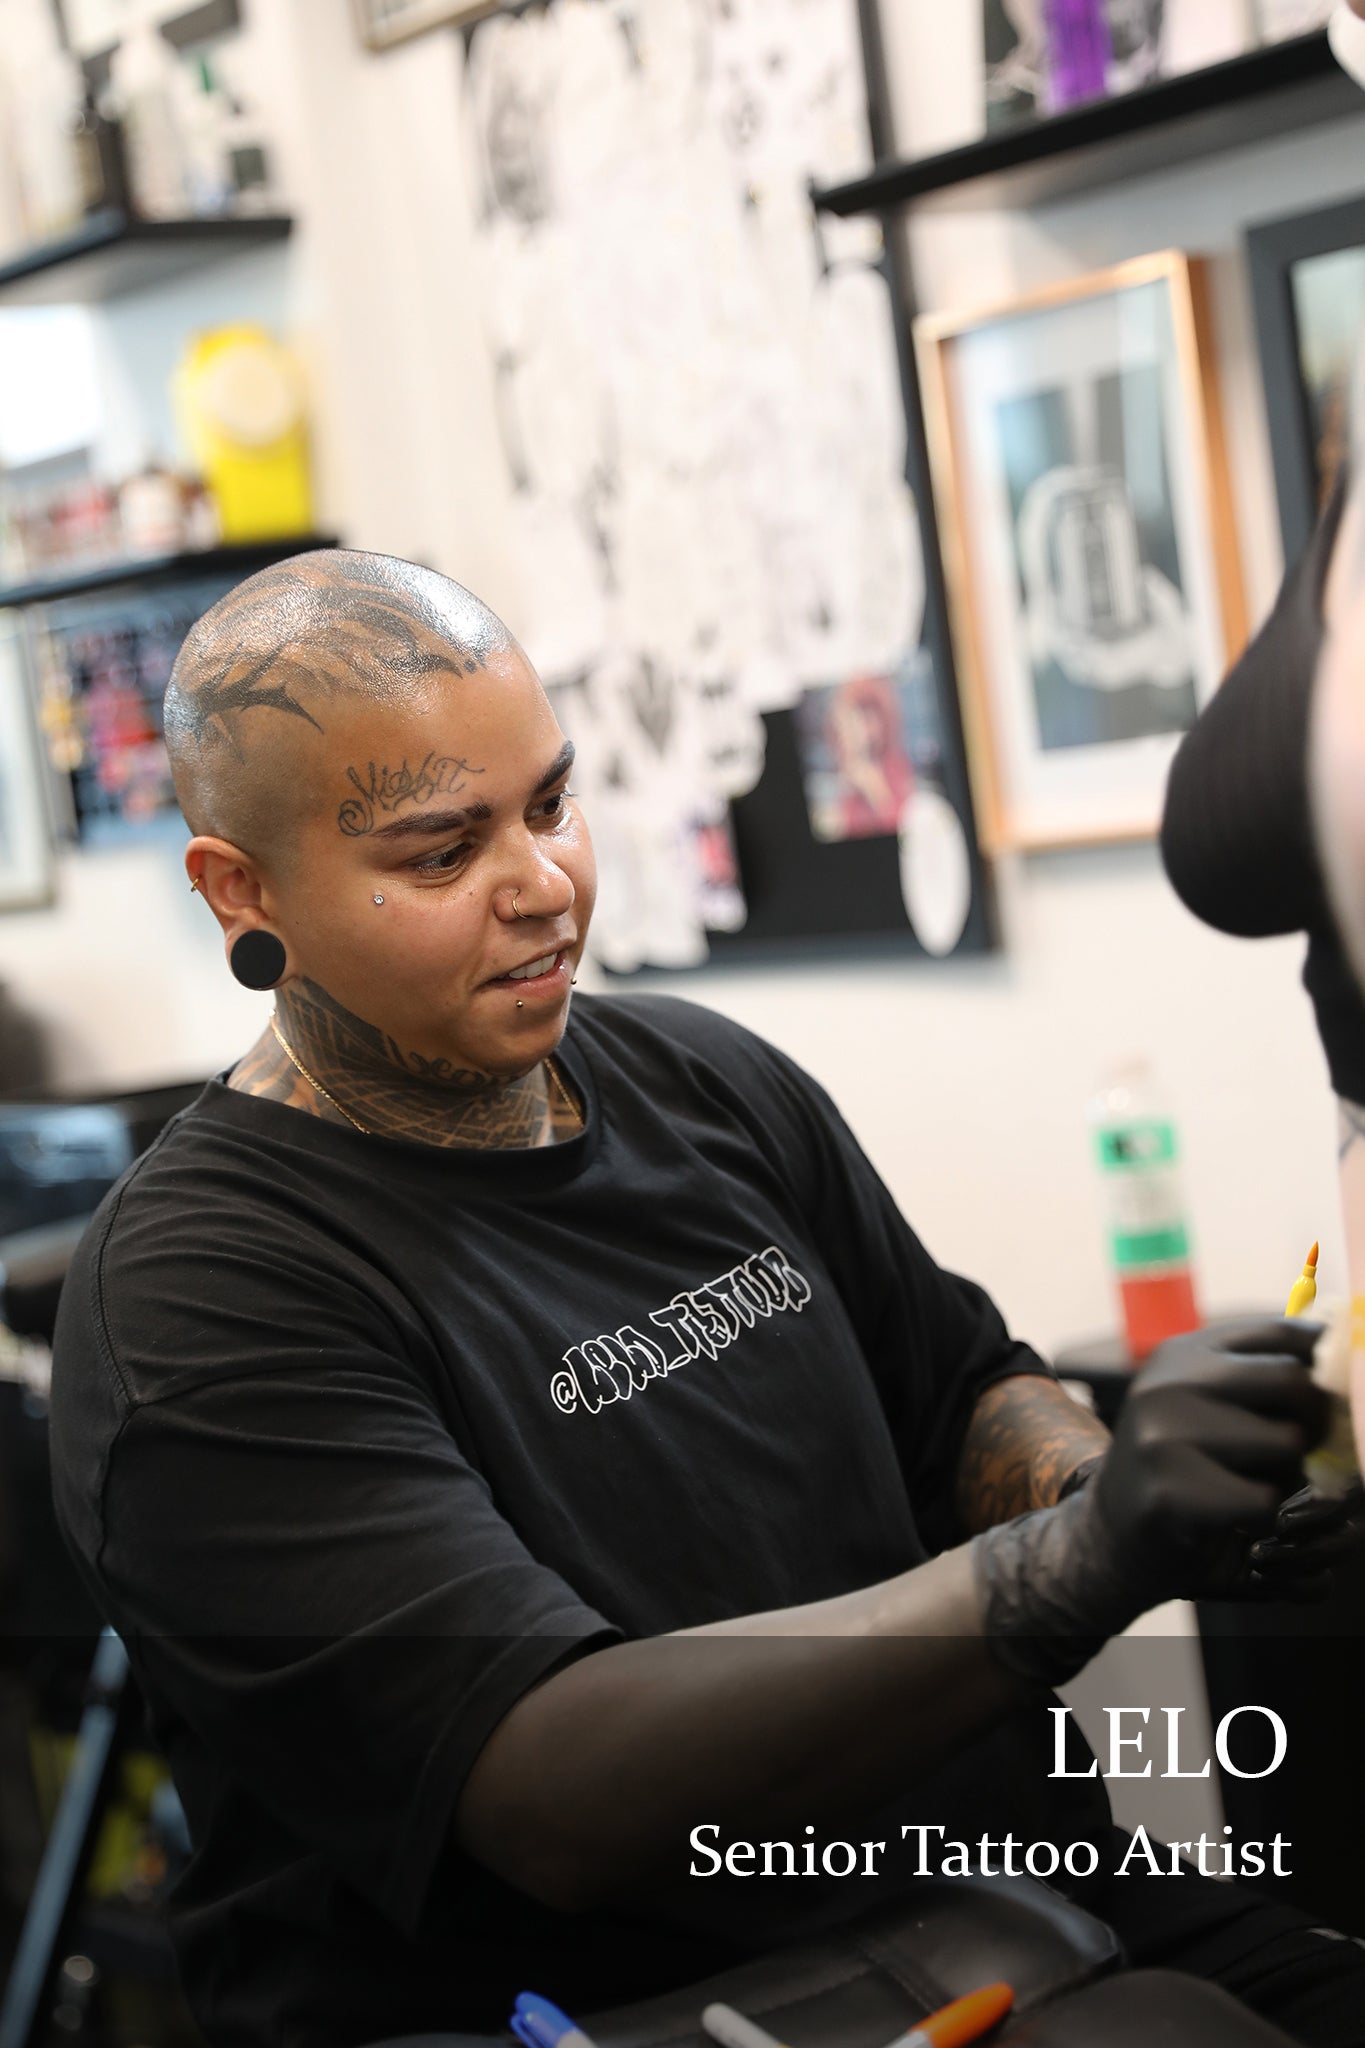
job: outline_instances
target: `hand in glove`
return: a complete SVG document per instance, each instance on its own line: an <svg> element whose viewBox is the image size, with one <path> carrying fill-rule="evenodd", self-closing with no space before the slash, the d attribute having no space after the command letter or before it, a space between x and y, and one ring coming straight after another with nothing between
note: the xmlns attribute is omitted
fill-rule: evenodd
<svg viewBox="0 0 1365 2048"><path fill-rule="evenodd" d="M1342 1493L1323 1493L1310 1486L1290 1496L1277 1511L1273 1532L1252 1543L1247 1554L1247 1592L1254 1597L1300 1601L1324 1598L1331 1591L1331 1565L1365 1546L1365 1489L1358 1480Z"/></svg>
<svg viewBox="0 0 1365 2048"><path fill-rule="evenodd" d="M986 1625L1003 1663L1048 1685L1074 1674L1108 1638L1162 1600L1228 1591L1246 1577L1249 1542L1272 1531L1280 1504L1302 1484L1302 1459L1327 1430L1328 1402L1308 1375L1317 1326L1290 1320L1216 1326L1162 1345L1134 1380L1103 1462L1090 1482L1055 1507L1018 1518L975 1539L974 1558Z"/></svg>

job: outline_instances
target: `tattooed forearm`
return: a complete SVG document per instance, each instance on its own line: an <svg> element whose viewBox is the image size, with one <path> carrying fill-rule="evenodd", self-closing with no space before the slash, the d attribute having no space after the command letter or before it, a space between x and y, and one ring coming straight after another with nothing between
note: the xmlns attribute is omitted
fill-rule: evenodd
<svg viewBox="0 0 1365 2048"><path fill-rule="evenodd" d="M400 768L379 767L373 762L368 763L364 780L352 765L346 774L356 793L343 801L338 812L338 828L348 836L363 836L373 829L376 810L392 812L404 803L423 804L436 795L453 795L463 790L467 777L484 773L485 769L472 767L464 758L440 757L428 754L414 771L405 759Z"/></svg>
<svg viewBox="0 0 1365 2048"><path fill-rule="evenodd" d="M1066 1479L1081 1463L1108 1448L1109 1432L1054 1381L1020 1374L993 1384L978 1400L968 1427L956 1488L958 1512L965 1527L974 1533L1030 1510L1055 1504Z"/></svg>

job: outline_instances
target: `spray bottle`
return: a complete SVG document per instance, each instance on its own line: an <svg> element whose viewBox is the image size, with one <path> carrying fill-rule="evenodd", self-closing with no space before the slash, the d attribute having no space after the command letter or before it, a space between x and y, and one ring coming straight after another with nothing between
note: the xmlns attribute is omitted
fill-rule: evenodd
<svg viewBox="0 0 1365 2048"><path fill-rule="evenodd" d="M1115 1071L1091 1101L1089 1112L1097 1158L1105 1191L1110 1252L1130 1354L1137 1363L1165 1339L1199 1327L1201 1319L1195 1295L1175 1128L1172 1117L1145 1063L1135 1062Z"/></svg>

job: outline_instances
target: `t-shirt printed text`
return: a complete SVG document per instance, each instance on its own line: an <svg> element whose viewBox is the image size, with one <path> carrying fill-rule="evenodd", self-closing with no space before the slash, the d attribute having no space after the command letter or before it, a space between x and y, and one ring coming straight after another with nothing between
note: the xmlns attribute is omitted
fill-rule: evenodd
<svg viewBox="0 0 1365 2048"><path fill-rule="evenodd" d="M566 1415L581 1408L592 1415L702 1354L711 1359L757 1321L788 1310L800 1311L811 1298L811 1284L778 1246L770 1245L698 1289L678 1292L664 1308L650 1312L649 1321L669 1339L668 1346L629 1324L574 1345L563 1354L563 1366L550 1380L550 1395L557 1408Z"/></svg>

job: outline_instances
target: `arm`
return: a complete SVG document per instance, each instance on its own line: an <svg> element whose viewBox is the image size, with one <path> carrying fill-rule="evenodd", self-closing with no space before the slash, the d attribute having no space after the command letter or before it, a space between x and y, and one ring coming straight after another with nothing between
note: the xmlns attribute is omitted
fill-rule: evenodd
<svg viewBox="0 0 1365 2048"><path fill-rule="evenodd" d="M957 1549L882 1585L824 1602L611 1648L579 1662L524 1698L504 1720L478 1761L457 1810L457 1838L469 1854L558 1907L582 1907L628 1883L663 1877L698 1821L722 1815L731 1832L756 1837L873 1805L906 1788L908 1758L925 1775L1023 1700L1027 1691L1003 1672L986 1643L967 1549ZM991 1385L975 1405L960 1470L959 1497L964 1521L973 1531L1058 1500L1065 1478L1108 1446L1108 1432L1051 1380L1018 1376ZM556 1774L552 1799L523 1807L509 1790L535 1783L549 1756L573 1758L572 1768ZM603 1798L607 1783L630 1787L629 1797Z"/></svg>
<svg viewBox="0 0 1365 2048"><path fill-rule="evenodd" d="M687 1876L689 1831L700 1822L719 1822L722 1835L801 1837L801 1827L872 1809L982 1733L1028 1696L1028 1688L998 1665L987 1643L969 1550L959 1548L879 1586L809 1605L606 1648L567 1667L523 1697L501 1722L475 1764L456 1809L458 1845L503 1878L560 1910L576 1910Z"/></svg>
<svg viewBox="0 0 1365 2048"><path fill-rule="evenodd" d="M964 1528L973 1534L1031 1510L1054 1505L1061 1497L1066 1482L1084 1463L1104 1454L1110 1441L1108 1429L1067 1394L1057 1381L1034 1376L1014 1376L988 1386L975 1405L967 1431L957 1477L956 1504Z"/></svg>
<svg viewBox="0 0 1365 2048"><path fill-rule="evenodd" d="M1071 1677L1107 1639L1157 1602L1216 1582L1230 1543L1271 1525L1277 1505L1298 1480L1304 1449L1322 1435L1326 1404L1303 1367L1312 1331L1286 1323L1211 1332L1170 1344L1133 1386L1097 1481L1036 1514L1024 1515L879 1586L811 1605L602 1649L553 1674L511 1707L480 1752L457 1803L454 1834L461 1848L515 1886L565 1911L624 1897L687 1872L689 1831L701 1821L760 1837L766 1828L786 1836L912 1789L917 1773L931 1770L1029 1696L1029 1687Z"/></svg>

